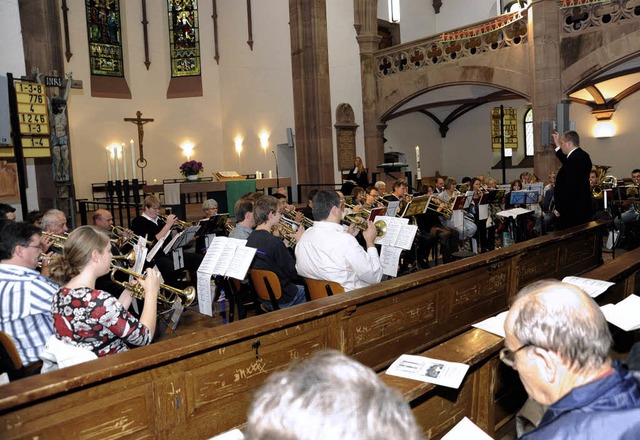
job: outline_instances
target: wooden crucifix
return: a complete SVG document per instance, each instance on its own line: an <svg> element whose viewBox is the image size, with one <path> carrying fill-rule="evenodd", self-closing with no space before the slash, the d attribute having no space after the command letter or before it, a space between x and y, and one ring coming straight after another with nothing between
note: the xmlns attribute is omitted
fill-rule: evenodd
<svg viewBox="0 0 640 440"><path fill-rule="evenodd" d="M131 122L137 125L138 129L138 134L139 156L138 161L137 159L136 164L141 170L141 175L143 181L144 179L144 169L147 165L147 160L144 158L143 145L144 130L143 125L149 122L153 122L155 120L151 118L141 118L142 114L141 111L136 111L136 118L124 118L124 122L125 121Z"/></svg>

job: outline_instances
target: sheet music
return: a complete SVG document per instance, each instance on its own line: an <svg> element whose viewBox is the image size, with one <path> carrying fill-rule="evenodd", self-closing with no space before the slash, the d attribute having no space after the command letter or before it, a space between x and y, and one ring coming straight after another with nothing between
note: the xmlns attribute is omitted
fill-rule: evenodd
<svg viewBox="0 0 640 440"><path fill-rule="evenodd" d="M413 244L414 239L418 229L417 225L402 224L394 246L407 250L410 250Z"/></svg>
<svg viewBox="0 0 640 440"><path fill-rule="evenodd" d="M586 293L593 298L595 298L606 291L610 287L616 283L610 282L574 276L567 276L562 279L562 282L568 283L579 287Z"/></svg>
<svg viewBox="0 0 640 440"><path fill-rule="evenodd" d="M164 248L163 250L165 254L170 253L175 248L184 246L189 243L199 229L200 229L200 225L195 225L187 228L174 236Z"/></svg>
<svg viewBox="0 0 640 440"><path fill-rule="evenodd" d="M442 440L491 440L492 438L468 418L464 417L461 421L452 428L446 435L442 437Z"/></svg>
<svg viewBox="0 0 640 440"><path fill-rule="evenodd" d="M640 313L637 312L640 310L640 297L634 294L633 294L616 304L608 304L601 307L601 309L607 321L625 331L631 331L640 329Z"/></svg>
<svg viewBox="0 0 640 440"><path fill-rule="evenodd" d="M138 244L134 245L133 249L134 249L136 257L135 263L133 266L132 270L137 273L143 273L144 266L148 250L146 246L146 239L141 238ZM141 240L145 242L145 244L140 244Z"/></svg>
<svg viewBox="0 0 640 440"><path fill-rule="evenodd" d="M257 249L246 246L246 240L237 239L221 236L215 237L208 249L198 270L211 275L216 275L229 276L241 280L245 277Z"/></svg>
<svg viewBox="0 0 640 440"><path fill-rule="evenodd" d="M387 226L386 234L382 237L376 237L375 244L394 246L396 242L401 229L403 224L408 224L409 220L408 218L401 218L386 216L380 216L375 219L377 220L381 220L385 222Z"/></svg>
<svg viewBox="0 0 640 440"><path fill-rule="evenodd" d="M397 215L397 211L400 203L400 201L395 200L397 201L389 201L387 205L387 215L391 217L395 217Z"/></svg>
<svg viewBox="0 0 640 440"><path fill-rule="evenodd" d="M465 209L469 208L469 207L471 204L473 198L474 192L472 191L467 191L465 194L465 201L463 207Z"/></svg>
<svg viewBox="0 0 640 440"><path fill-rule="evenodd" d="M149 252L146 259L147 262L151 262L151 261L162 247L165 240L168 234L164 234L166 235L158 240L158 241Z"/></svg>
<svg viewBox="0 0 640 440"><path fill-rule="evenodd" d="M469 368L469 365L451 362L419 356L402 354L387 370L386 374L392 375L458 389Z"/></svg>
<svg viewBox="0 0 640 440"><path fill-rule="evenodd" d="M399 262L399 260L402 249L400 248L387 245L383 245L381 249L380 256L380 261L382 268L383 274L391 276L396 278Z"/></svg>
<svg viewBox="0 0 640 440"><path fill-rule="evenodd" d="M515 219L517 216L529 213L534 211L522 208L512 208L512 209L501 211L496 214L496 215L507 218L511 217Z"/></svg>
<svg viewBox="0 0 640 440"><path fill-rule="evenodd" d="M478 212L479 220L486 220L488 217L489 216L488 211L488 205L486 204L480 204L482 205L478 205Z"/></svg>
<svg viewBox="0 0 640 440"><path fill-rule="evenodd" d="M497 335L504 338L505 337L504 324L508 311L505 311L495 316L491 317L479 322L472 325L472 327L478 328Z"/></svg>
<svg viewBox="0 0 640 440"><path fill-rule="evenodd" d="M204 315L213 316L212 309L211 277L211 274L205 271L197 270L197 288L198 304L199 312Z"/></svg>
<svg viewBox="0 0 640 440"><path fill-rule="evenodd" d="M245 246L238 246L228 268L225 273L226 276L240 280L244 279L248 271L257 249Z"/></svg>

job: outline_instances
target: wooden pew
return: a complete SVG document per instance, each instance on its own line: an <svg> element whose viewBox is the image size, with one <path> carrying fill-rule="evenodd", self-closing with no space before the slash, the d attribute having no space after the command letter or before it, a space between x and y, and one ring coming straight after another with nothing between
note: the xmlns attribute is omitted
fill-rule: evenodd
<svg viewBox="0 0 640 440"><path fill-rule="evenodd" d="M419 353L467 330L470 324L504 309L520 287L536 279L583 273L601 264L601 246L607 225L594 222L463 260L336 296L325 298L287 309L182 336L66 369L20 380L0 388L0 439L43 437L102 437L205 438L243 424L254 391L272 371L283 368L293 360L306 357L323 348L335 348L379 371L403 353Z"/></svg>
<svg viewBox="0 0 640 440"><path fill-rule="evenodd" d="M526 394L515 371L501 363L498 357L499 351L503 346L503 338L473 327L462 334L452 338L435 347L420 353L421 356L471 365L469 371L459 390L455 390L413 380L387 375L385 371L378 374L381 380L399 391L411 405L415 416L428 438L436 439L444 435L466 415L491 436L515 415L526 399ZM601 305L612 302L616 303L635 292L636 280L640 274L640 247L581 275L584 277L608 281L616 283L595 299Z"/></svg>

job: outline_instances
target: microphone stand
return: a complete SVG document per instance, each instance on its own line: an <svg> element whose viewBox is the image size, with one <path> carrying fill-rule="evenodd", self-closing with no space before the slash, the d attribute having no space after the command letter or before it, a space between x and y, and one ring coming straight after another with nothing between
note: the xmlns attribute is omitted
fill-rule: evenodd
<svg viewBox="0 0 640 440"><path fill-rule="evenodd" d="M279 181L279 173L278 162L276 153L272 149L272 153L274 156L275 161L276 179L276 188L280 188Z"/></svg>

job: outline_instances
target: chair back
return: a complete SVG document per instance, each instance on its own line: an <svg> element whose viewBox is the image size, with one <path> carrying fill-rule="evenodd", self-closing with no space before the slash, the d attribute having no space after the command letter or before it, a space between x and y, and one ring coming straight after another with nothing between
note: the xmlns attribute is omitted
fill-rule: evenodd
<svg viewBox="0 0 640 440"><path fill-rule="evenodd" d="M23 366L20 356L14 342L10 336L4 332L0 331L0 361L2 370L7 372L20 370Z"/></svg>
<svg viewBox="0 0 640 440"><path fill-rule="evenodd" d="M259 298L264 301L270 301L272 305L273 310L279 310L279 306L278 301L282 295L281 286L277 275L273 272L265 270L255 269L249 269L249 275L255 291Z"/></svg>
<svg viewBox="0 0 640 440"><path fill-rule="evenodd" d="M312 300L313 300L345 292L341 284L335 282L315 279L309 278L304 278L308 288L309 294Z"/></svg>

